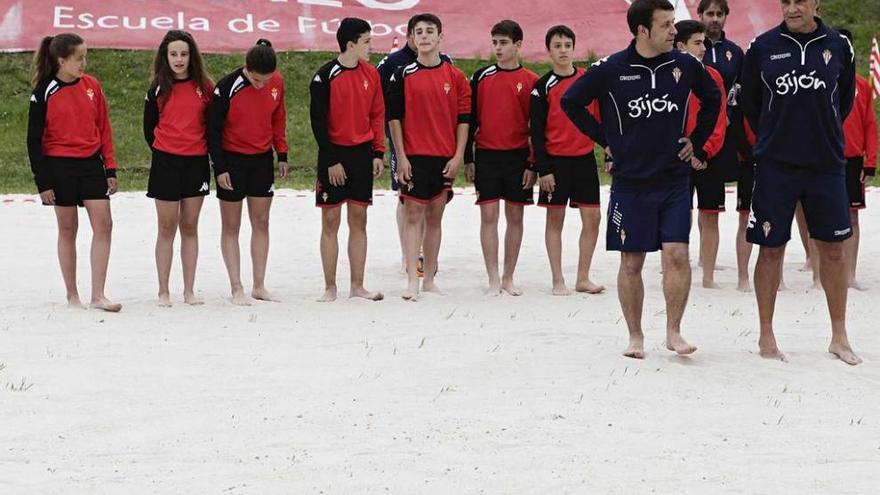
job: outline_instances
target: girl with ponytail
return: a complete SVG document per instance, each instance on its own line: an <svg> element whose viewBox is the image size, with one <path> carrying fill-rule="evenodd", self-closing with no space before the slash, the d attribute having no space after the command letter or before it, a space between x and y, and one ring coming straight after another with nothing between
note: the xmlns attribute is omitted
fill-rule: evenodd
<svg viewBox="0 0 880 495"><path fill-rule="evenodd" d="M85 73L87 62L87 48L82 38L70 32L43 38L33 62L33 90L30 100L27 146L32 171L43 204L54 206L58 227L58 253L69 307L82 308L76 281L76 236L78 228L78 205L86 208L93 233L91 248L91 307L117 313L122 306L107 300L104 291L111 243L112 221L109 197L117 191L116 165L107 103L101 86L95 78Z"/></svg>
<svg viewBox="0 0 880 495"><path fill-rule="evenodd" d="M251 252L253 267L253 285L251 297L261 300L275 300L264 286L269 244L269 213L274 191L274 167L273 150L277 155L280 179L287 176L286 114L284 100L284 85L280 73L276 72L277 59L269 41L261 38L247 53L245 66L236 70L218 82L209 107L208 128L208 146L215 174L222 221L221 249L231 284L232 302L238 305L249 305L252 300L245 295L240 276L240 259L239 236L243 200L247 198L248 211L252 229Z"/></svg>
<svg viewBox="0 0 880 495"><path fill-rule="evenodd" d="M184 283L184 303L192 305L202 304L194 292L194 280L199 248L197 228L204 197L209 194L210 172L206 134L207 110L214 84L205 71L203 61L195 41L189 33L173 29L165 35L159 46L153 66L153 77L145 98L143 126L145 138L152 151L152 157L147 196L155 200L158 222L158 232L155 251L159 285L159 306L171 306L169 280L173 254L173 242L179 228L181 236L181 255Z"/></svg>

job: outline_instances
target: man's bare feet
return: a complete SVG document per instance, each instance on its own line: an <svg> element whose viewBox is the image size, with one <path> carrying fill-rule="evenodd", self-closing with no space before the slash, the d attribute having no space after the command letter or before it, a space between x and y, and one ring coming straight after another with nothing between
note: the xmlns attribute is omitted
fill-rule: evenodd
<svg viewBox="0 0 880 495"><path fill-rule="evenodd" d="M667 332L666 346L668 350L676 352L679 355L688 355L694 353L698 347L688 344L678 332Z"/></svg>
<svg viewBox="0 0 880 495"><path fill-rule="evenodd" d="M644 334L630 334L628 347L623 352L623 356L638 359L644 359L645 355L644 350Z"/></svg>
<svg viewBox="0 0 880 495"><path fill-rule="evenodd" d="M242 288L240 288L232 291L232 296L231 301L233 305L242 306L248 306L252 305L252 299L246 296Z"/></svg>
<svg viewBox="0 0 880 495"><path fill-rule="evenodd" d="M552 292L551 290L552 295L557 296L568 296L572 293L570 289L566 286L564 281L553 282Z"/></svg>
<svg viewBox="0 0 880 495"><path fill-rule="evenodd" d="M506 292L512 296L519 296L523 294L523 291L519 287L514 284L512 280L507 280L503 282L501 286L502 290Z"/></svg>
<svg viewBox="0 0 880 495"><path fill-rule="evenodd" d="M357 288L352 288L350 291L349 298L361 298L366 299L372 301L380 301L384 299L384 295L380 292L374 292L368 291L362 287Z"/></svg>
<svg viewBox="0 0 880 495"><path fill-rule="evenodd" d="M428 292L440 295L443 295L443 293L433 280L431 281L423 281L422 284L422 289L421 287L422 292Z"/></svg>
<svg viewBox="0 0 880 495"><path fill-rule="evenodd" d="M85 307L82 303L77 294L67 295L67 307L70 309L85 309Z"/></svg>
<svg viewBox="0 0 880 495"><path fill-rule="evenodd" d="M268 290L264 288L254 288L251 293L251 297L256 300L272 302L280 302L280 300L273 296Z"/></svg>
<svg viewBox="0 0 880 495"><path fill-rule="evenodd" d="M783 362L788 362L786 355L780 351L775 340L775 336L771 336L767 338L761 337L758 342L759 348L759 355L765 359L777 360Z"/></svg>
<svg viewBox="0 0 880 495"><path fill-rule="evenodd" d="M172 303L170 299L170 294L166 293L160 293L158 296L158 306L161 307L172 307Z"/></svg>
<svg viewBox="0 0 880 495"><path fill-rule="evenodd" d="M334 302L337 298L337 287L329 287L324 289L326 290L321 297L316 300L318 302Z"/></svg>
<svg viewBox="0 0 880 495"><path fill-rule="evenodd" d="M122 309L122 305L118 303L114 303L103 297L97 299L93 299L90 304L90 308L94 309L98 309L109 312L118 312Z"/></svg>
<svg viewBox="0 0 880 495"><path fill-rule="evenodd" d="M842 361L850 365L857 365L863 362L862 358L855 354L848 342L834 342L833 340L828 349L828 352L834 355Z"/></svg>
<svg viewBox="0 0 880 495"><path fill-rule="evenodd" d="M740 280L738 281L737 290L741 292L751 292L752 290L750 283L748 279L744 280Z"/></svg>
<svg viewBox="0 0 880 495"><path fill-rule="evenodd" d="M702 284L703 288L712 289L721 289L721 286L713 280L707 280L703 279Z"/></svg>
<svg viewBox="0 0 880 495"><path fill-rule="evenodd" d="M193 306L199 305L203 305L204 301L196 296L194 293L184 293L184 300L185 304Z"/></svg>
<svg viewBox="0 0 880 495"><path fill-rule="evenodd" d="M606 290L605 286L599 285L594 283L588 279L586 280L577 282L575 288L577 292L593 294L600 294Z"/></svg>

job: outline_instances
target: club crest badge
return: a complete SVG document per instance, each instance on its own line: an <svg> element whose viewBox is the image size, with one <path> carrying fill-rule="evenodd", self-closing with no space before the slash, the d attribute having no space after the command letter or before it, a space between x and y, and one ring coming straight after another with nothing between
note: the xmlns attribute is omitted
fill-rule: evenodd
<svg viewBox="0 0 880 495"><path fill-rule="evenodd" d="M408 183L407 184L407 189L408 191L412 191L414 187L412 180Z"/></svg>
<svg viewBox="0 0 880 495"><path fill-rule="evenodd" d="M90 101L92 101L94 100L94 96L95 94L92 88L88 88L86 91L86 94Z"/></svg>
<svg viewBox="0 0 880 495"><path fill-rule="evenodd" d="M520 94L523 88L523 83L519 82L518 82L516 86L517 92L517 94Z"/></svg>
<svg viewBox="0 0 880 495"><path fill-rule="evenodd" d="M672 70L672 74L674 78L676 83L678 83L679 82L682 75L682 72L680 68L676 67Z"/></svg>
<svg viewBox="0 0 880 495"><path fill-rule="evenodd" d="M620 237L622 246L624 244L627 236L625 228L620 230Z"/></svg>
<svg viewBox="0 0 880 495"><path fill-rule="evenodd" d="M277 88L272 88L271 94L273 98L273 100L277 101L278 96L279 92Z"/></svg>
<svg viewBox="0 0 880 495"><path fill-rule="evenodd" d="M329 194L326 192L325 192L321 195L322 201L326 203L329 197Z"/></svg>
<svg viewBox="0 0 880 495"><path fill-rule="evenodd" d="M729 50L727 50L725 55L729 62L732 61L733 55L731 51Z"/></svg>
<svg viewBox="0 0 880 495"><path fill-rule="evenodd" d="M553 196L552 192L547 194L547 202L550 203L552 202L552 198Z"/></svg>
<svg viewBox="0 0 880 495"><path fill-rule="evenodd" d="M451 84L449 83L445 83L443 87L445 93L448 95L451 89Z"/></svg>
<svg viewBox="0 0 880 495"><path fill-rule="evenodd" d="M770 231L771 233L772 226L770 222L769 221L765 221L762 225L763 233L764 231L765 238L769 236Z"/></svg>
<svg viewBox="0 0 880 495"><path fill-rule="evenodd" d="M365 91L367 91L369 87L369 84L367 80L365 78L363 81L363 86Z"/></svg>
<svg viewBox="0 0 880 495"><path fill-rule="evenodd" d="M822 54L825 65L828 65L832 57L830 50L826 49L825 49Z"/></svg>

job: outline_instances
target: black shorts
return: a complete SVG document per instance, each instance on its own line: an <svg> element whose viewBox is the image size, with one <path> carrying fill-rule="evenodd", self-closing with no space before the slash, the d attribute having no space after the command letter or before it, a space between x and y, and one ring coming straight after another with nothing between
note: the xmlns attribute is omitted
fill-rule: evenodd
<svg viewBox="0 0 880 495"><path fill-rule="evenodd" d="M846 184L850 208L852 210L858 210L866 208L865 195L865 184L861 182L861 176L864 164L864 157L855 157L853 158L847 158L846 171Z"/></svg>
<svg viewBox="0 0 880 495"><path fill-rule="evenodd" d="M363 206L372 206L373 176L373 162L374 154L370 142L357 146L348 147L342 146L333 146L346 174L345 184L341 186L331 186L327 167L319 167L316 182L316 207L337 207L347 202ZM320 157L318 162L323 162Z"/></svg>
<svg viewBox="0 0 880 495"><path fill-rule="evenodd" d="M740 161L736 150L735 139L730 137L726 137L722 147L714 157L708 161L708 168L705 170L712 170L715 177L724 182L732 182L738 180L740 172L739 167Z"/></svg>
<svg viewBox="0 0 880 495"><path fill-rule="evenodd" d="M107 179L104 169L103 160L97 155L87 158L45 157L47 168L51 176L52 187L55 197L55 206L83 206L83 200L109 200Z"/></svg>
<svg viewBox="0 0 880 495"><path fill-rule="evenodd" d="M782 246L790 240L792 223L797 202L802 204L809 232L811 238L826 242L841 242L852 236L844 169L815 170L766 160L757 162L755 169L755 182L751 212L749 216L746 237L750 243L772 247Z"/></svg>
<svg viewBox="0 0 880 495"><path fill-rule="evenodd" d="M573 208L582 207L599 207L600 203L598 170L594 153L578 157L549 157L549 161L555 181L555 190L552 194L544 191L539 192L538 206L546 207L563 207L567 205Z"/></svg>
<svg viewBox="0 0 880 495"><path fill-rule="evenodd" d="M697 207L699 211L707 213L719 213L725 211L725 183L720 170L713 168L713 164L710 164L708 168L698 171L693 171L691 175L691 195L696 191L697 201Z"/></svg>
<svg viewBox="0 0 880 495"><path fill-rule="evenodd" d="M210 167L207 155L201 156L183 156L166 153L158 150L153 150L151 166L149 176L147 196L154 199L166 201L178 201L185 198L205 196L209 194L210 174Z"/></svg>
<svg viewBox="0 0 880 495"><path fill-rule="evenodd" d="M754 163L744 162L740 164L740 173L737 182L737 211L742 212L749 212L751 208L754 183Z"/></svg>
<svg viewBox="0 0 880 495"><path fill-rule="evenodd" d="M534 203L532 188L525 189L522 184L524 172L528 167L529 149L504 151L477 149L475 157L475 186L477 193L477 199L476 204L484 204L496 202L502 199L509 203L523 205L530 205Z"/></svg>
<svg viewBox="0 0 880 495"><path fill-rule="evenodd" d="M218 199L226 201L237 202L241 201L246 197L274 197L274 159L273 154L271 150L264 153L255 155L248 155L229 152L225 152L229 172L233 190L229 191L218 186L216 192Z"/></svg>
<svg viewBox="0 0 880 495"><path fill-rule="evenodd" d="M451 158L423 156L408 156L411 167L411 180L406 185L400 184L399 194L402 200L411 200L421 203L429 203L443 195L447 195L447 203L452 197L452 189L453 179L449 179L443 176L443 170Z"/></svg>

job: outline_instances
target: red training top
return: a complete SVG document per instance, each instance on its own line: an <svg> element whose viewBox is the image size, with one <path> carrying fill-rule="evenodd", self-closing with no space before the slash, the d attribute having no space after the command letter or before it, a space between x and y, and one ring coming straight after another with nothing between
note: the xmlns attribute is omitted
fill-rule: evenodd
<svg viewBox="0 0 880 495"><path fill-rule="evenodd" d="M213 86L204 89L195 81L186 78L185 80L175 80L170 92L165 96L160 96L160 87L156 84L148 90L145 100L143 129L146 141L153 149L180 156L203 156L208 154L206 133L207 127L207 111Z"/></svg>
<svg viewBox="0 0 880 495"><path fill-rule="evenodd" d="M355 68L347 68L334 59L320 68L314 76L310 85L311 102L310 106L311 126L319 147L319 167L330 167L340 162L334 146L356 146L370 142L376 158L380 158L385 154L384 129L385 108L380 77L378 71L372 65L360 60Z"/></svg>
<svg viewBox="0 0 880 495"><path fill-rule="evenodd" d="M844 156L848 158L857 157L865 157L864 168L871 170L867 172L871 176L876 168L878 147L877 122L874 110L870 85L867 80L860 75L856 75L856 95L852 110L846 119L843 126L845 142Z"/></svg>
<svg viewBox="0 0 880 495"><path fill-rule="evenodd" d="M389 80L386 107L387 121L400 120L403 128L404 151L406 155L450 158L456 154L457 124L469 123L471 108L471 89L463 72L447 61L442 61L438 65L431 67L425 66L417 62L398 68Z"/></svg>
<svg viewBox="0 0 880 495"><path fill-rule="evenodd" d="M712 133L703 147L708 159L714 158L721 149L725 141L727 122L727 102L725 97L720 98L721 107L715 127ZM699 98L692 94L689 100L686 131L686 135L690 136L696 127L697 123L697 118L701 105ZM725 95L724 84L721 74L714 68L706 66L707 70L712 77L719 89L721 95Z"/></svg>
<svg viewBox="0 0 880 495"><path fill-rule="evenodd" d="M100 153L108 177L114 177L117 164L114 155L112 133L106 100L101 86L95 77L86 74L70 83L63 82L55 76L37 84L30 98L29 120L27 142L30 161L38 188L41 192L52 188L45 162L46 157L87 158Z"/></svg>

